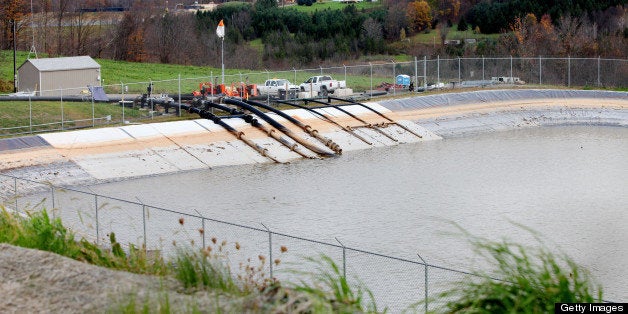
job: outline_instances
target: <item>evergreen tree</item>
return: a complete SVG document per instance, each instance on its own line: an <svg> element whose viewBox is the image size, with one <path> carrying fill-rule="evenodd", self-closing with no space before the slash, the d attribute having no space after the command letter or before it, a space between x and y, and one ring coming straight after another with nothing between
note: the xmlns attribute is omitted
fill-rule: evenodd
<svg viewBox="0 0 628 314"><path fill-rule="evenodd" d="M457 29L459 31L466 31L468 30L468 26L464 17L461 17L460 21L458 22Z"/></svg>

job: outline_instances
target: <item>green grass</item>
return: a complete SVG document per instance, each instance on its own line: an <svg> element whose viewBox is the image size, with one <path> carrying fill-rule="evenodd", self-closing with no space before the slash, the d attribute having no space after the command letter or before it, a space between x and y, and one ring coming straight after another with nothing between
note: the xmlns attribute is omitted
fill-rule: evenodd
<svg viewBox="0 0 628 314"><path fill-rule="evenodd" d="M111 233L111 251L106 251L94 244L83 239L77 240L73 233L65 228L59 218L51 218L45 209L34 212L28 212L26 217L8 211L0 205L0 243L6 243L17 246L47 251L77 260L87 262L95 265L144 274L166 274L167 270L166 264L159 256L149 259L144 250L131 245L128 253L123 252L119 244L115 239L115 235Z"/></svg>
<svg viewBox="0 0 628 314"><path fill-rule="evenodd" d="M343 273L338 265L329 256L321 255L317 258L305 258L310 262L316 265L316 271L312 273L300 273L311 276L313 284L306 283L302 281L301 284L292 287L297 291L303 292L313 297L317 304L324 312L345 313L352 313L377 312L377 309L372 292L361 284L356 287L349 284L348 279ZM320 302L322 300L334 300L330 303ZM369 297L365 300L365 295Z"/></svg>
<svg viewBox="0 0 628 314"><path fill-rule="evenodd" d="M105 250L83 239L77 241L75 235L64 227L59 218L51 218L45 209L22 216L8 211L0 205L0 242L30 248L48 251L95 265L137 273L164 276L173 276L179 280L189 293L202 290L222 293L244 301L238 308L243 311L273 312L344 313L373 313L378 312L372 293L361 284L351 284L339 266L330 257L323 255L305 260L317 266L314 272L292 272L298 275L309 276L309 281L301 280L299 284L282 283L259 275L264 268L265 258L260 255L261 266L248 268L244 276L234 276L226 262L225 241L212 251L211 246L198 251L183 249L179 251L173 263L166 263L160 256L148 258L144 249L131 245L126 253L111 233L110 239L111 249ZM556 302L602 302L602 288L594 285L587 272L563 255L556 255L545 248L535 249L506 241L494 242L465 233L479 254L495 266L493 271L484 273L479 277L473 276L456 283L450 290L440 294L437 301L446 304L438 312L463 313L551 313ZM165 313L182 310L172 309L167 290L157 300L139 299L132 295L118 303L115 312L132 313L160 312ZM199 308L193 307L189 312L197 312ZM217 305L216 312L222 311Z"/></svg>
<svg viewBox="0 0 628 314"><path fill-rule="evenodd" d="M483 273L483 278L467 278L457 284L450 290L441 294L439 298L448 302L442 311L452 313L546 313L553 312L555 303L562 302L570 303L581 302L602 302L602 288L595 286L586 271L581 268L567 256L554 254L547 248L532 248L507 241L495 242L465 234L471 238L471 242L479 255L485 258L495 270L489 273ZM501 278L501 282L490 278Z"/></svg>
<svg viewBox="0 0 628 314"><path fill-rule="evenodd" d="M491 39L496 40L502 34L475 34L472 30L462 31L458 31L455 24L450 28L448 28L447 39L451 40L456 39L460 40L465 39L478 39L476 40ZM424 32L421 32L412 36L407 37L411 41L409 42L415 43L430 44L440 46L441 41L440 36L440 30L438 27L435 29L430 29L428 33Z"/></svg>
<svg viewBox="0 0 628 314"><path fill-rule="evenodd" d="M291 9L296 9L297 11L306 12L322 11L327 9L332 10L341 10L350 5L354 5L358 11L363 10L368 10L382 6L381 2L368 2L364 1L352 4L330 1L318 1L311 6L301 5L303 6L295 5L287 6L284 8ZM280 4L281 7L281 1Z"/></svg>
<svg viewBox="0 0 628 314"><path fill-rule="evenodd" d="M8 211L0 205L0 242L23 247L47 251L95 265L142 274L151 274L161 276L174 276L192 296L199 290L223 293L236 299L244 298L245 302L238 306L244 311L262 312L274 310L292 312L327 313L331 310L346 313L361 312L362 290L353 291L344 277L340 275L338 268L330 258L323 256L320 265L329 265L331 270L327 271L321 268L320 280L325 285L312 287L302 285L294 289L283 287L280 282L266 278L263 274L265 258L260 256L261 265L254 267L249 265L244 275L234 276L227 265L225 242L217 246L212 254L211 246L198 251L190 249L180 249L172 263L167 263L159 256L148 258L146 250L130 244L126 253L112 232L110 236L111 249L104 250L98 246L83 239L77 240L74 234L66 229L59 218L50 218L46 210L29 213L26 217ZM118 313L144 313L157 312L162 313L179 312L186 309L172 309L167 291L162 291L161 296L155 300L130 294L126 299L112 303L111 311ZM193 304L186 312L198 312L198 308ZM216 298L216 312L222 312Z"/></svg>
<svg viewBox="0 0 628 314"><path fill-rule="evenodd" d="M153 122L162 122L177 119L196 118L198 116L182 111L182 118L174 116L162 116L156 115L151 119L148 109L141 110L126 107L124 108L114 103L94 103L93 114L92 113L92 102L70 102L36 101L5 101L0 103L0 126L12 129L0 130L0 137L12 134L27 134L54 130L79 128L84 127L92 127L93 122L96 126L108 126L116 124L122 124L123 110L124 110L124 121L143 121L147 119ZM102 119L110 115L110 120ZM96 120L92 122L92 114ZM62 117L65 122L61 125Z"/></svg>
<svg viewBox="0 0 628 314"><path fill-rule="evenodd" d="M190 249L185 249L178 252L175 262L175 277L187 288L200 288L218 290L229 293L234 295L241 294L243 290L240 287L235 281L234 277L224 259L217 255L212 254L211 252L205 249L198 251L194 251Z"/></svg>

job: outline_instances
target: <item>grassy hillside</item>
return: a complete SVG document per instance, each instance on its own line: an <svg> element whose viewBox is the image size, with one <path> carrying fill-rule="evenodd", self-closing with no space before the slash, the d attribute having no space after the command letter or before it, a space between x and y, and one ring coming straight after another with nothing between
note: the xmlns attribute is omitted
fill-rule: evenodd
<svg viewBox="0 0 628 314"><path fill-rule="evenodd" d="M480 40L483 39L496 39L502 34L479 34L475 33L471 30L463 31L458 31L456 25L451 26L448 30L446 39L471 39L471 38ZM430 29L428 33L422 32L413 36L408 37L410 41L414 43L431 44L440 45L440 31L437 27L436 29Z"/></svg>
<svg viewBox="0 0 628 314"><path fill-rule="evenodd" d="M302 6L296 5L286 6L286 8L293 8L299 11L304 12L313 12L317 10L321 11L326 9L337 10L341 10L350 5L354 5L357 10L370 9L378 7L382 5L380 2L366 2L364 1L353 4L344 3L331 1L326 1L324 2L315 2L312 6L300 5ZM278 2L281 8L281 1Z"/></svg>

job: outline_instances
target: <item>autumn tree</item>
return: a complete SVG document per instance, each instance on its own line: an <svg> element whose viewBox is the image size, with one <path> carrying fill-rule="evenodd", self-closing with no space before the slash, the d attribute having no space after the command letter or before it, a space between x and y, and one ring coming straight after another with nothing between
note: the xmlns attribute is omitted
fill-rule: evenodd
<svg viewBox="0 0 628 314"><path fill-rule="evenodd" d="M583 17L574 17L567 15L559 19L557 31L558 37L562 45L563 53L565 55L577 55L581 56L586 55L597 55L598 49L596 27Z"/></svg>
<svg viewBox="0 0 628 314"><path fill-rule="evenodd" d="M25 17L26 8L24 0L0 0L0 30L1 34L0 41L0 49L9 49L12 45L13 40L12 37L12 30L14 23L18 23Z"/></svg>
<svg viewBox="0 0 628 314"><path fill-rule="evenodd" d="M556 31L552 23L551 18L548 14L543 15L539 21L534 14L530 13L522 18L515 18L509 27L515 40L511 45L509 53L513 55L528 57L542 55L555 55L560 53L560 43L557 36Z"/></svg>
<svg viewBox="0 0 628 314"><path fill-rule="evenodd" d="M461 4L460 0L439 0L437 10L437 17L441 23L457 21L459 17Z"/></svg>
<svg viewBox="0 0 628 314"><path fill-rule="evenodd" d="M408 19L407 21L406 7L399 3L389 7L384 22L384 30L385 38L389 40L398 40L400 37L400 30L407 26L413 27Z"/></svg>
<svg viewBox="0 0 628 314"><path fill-rule="evenodd" d="M141 54L143 48L141 45L143 42L143 32L141 29L142 20L138 13L134 11L127 11L119 24L112 45L114 48L114 59L130 61L137 60L137 55Z"/></svg>
<svg viewBox="0 0 628 314"><path fill-rule="evenodd" d="M431 9L429 5L426 1L422 0L420 1L415 1L408 3L407 10L407 16L410 27L415 31L419 32L427 28L431 27L431 23L432 19Z"/></svg>

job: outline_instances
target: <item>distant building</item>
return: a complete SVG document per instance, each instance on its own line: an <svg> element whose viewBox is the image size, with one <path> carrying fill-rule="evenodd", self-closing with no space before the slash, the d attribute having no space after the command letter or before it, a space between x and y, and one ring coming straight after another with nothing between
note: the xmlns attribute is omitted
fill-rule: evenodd
<svg viewBox="0 0 628 314"><path fill-rule="evenodd" d="M75 94L79 94L82 90L86 90L88 86L100 86L101 82L101 72L100 65L89 56L50 58L32 59L26 60L18 69L18 91L23 92L34 92L39 96L55 96Z"/></svg>
<svg viewBox="0 0 628 314"><path fill-rule="evenodd" d="M213 1L207 4L199 4L197 0L193 4L189 5L177 4L175 7L175 11L182 12L190 12L194 13L199 12L205 12L212 11L216 9L218 5L215 3Z"/></svg>

